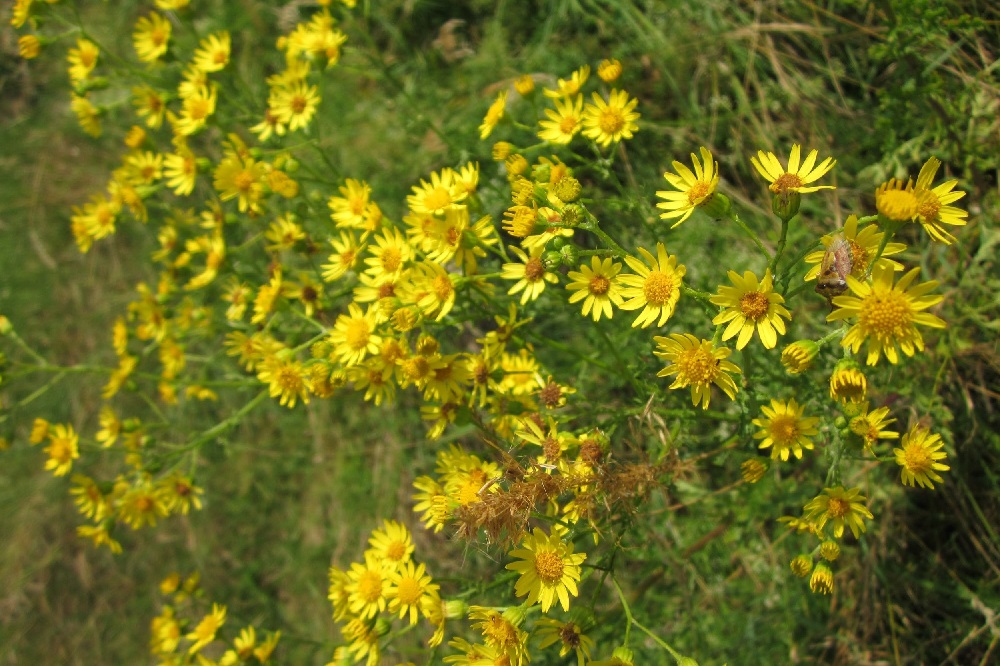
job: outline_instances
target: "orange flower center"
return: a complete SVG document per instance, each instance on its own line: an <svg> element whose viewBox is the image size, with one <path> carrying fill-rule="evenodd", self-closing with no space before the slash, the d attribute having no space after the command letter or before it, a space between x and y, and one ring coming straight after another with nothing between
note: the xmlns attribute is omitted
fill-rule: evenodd
<svg viewBox="0 0 1000 666"><path fill-rule="evenodd" d="M536 257L530 259L525 265L525 278L530 282L535 282L541 280L545 273L545 269L543 263L540 258Z"/></svg>
<svg viewBox="0 0 1000 666"><path fill-rule="evenodd" d="M562 118L559 124L559 130L564 134L570 135L574 133L579 123L578 119L571 115Z"/></svg>
<svg viewBox="0 0 1000 666"><path fill-rule="evenodd" d="M395 561L401 561L406 554L406 543L398 539L397 539L392 541L391 541L386 549L386 558Z"/></svg>
<svg viewBox="0 0 1000 666"><path fill-rule="evenodd" d="M677 357L676 363L679 369L679 377L687 379L690 383L698 385L706 385L712 383L720 372L719 364L710 350L703 345L683 350Z"/></svg>
<svg viewBox="0 0 1000 666"><path fill-rule="evenodd" d="M688 191L688 200L691 205L696 205L702 202L711 192L710 184L702 181L697 181Z"/></svg>
<svg viewBox="0 0 1000 666"><path fill-rule="evenodd" d="M782 446L787 446L794 443L799 438L799 423L797 418L791 415L785 414L781 414L771 420L769 428L769 433L776 444Z"/></svg>
<svg viewBox="0 0 1000 666"><path fill-rule="evenodd" d="M904 461L903 465L908 471L916 473L925 473L931 470L933 461L924 447L917 445L910 445L905 448L903 457Z"/></svg>
<svg viewBox="0 0 1000 666"><path fill-rule="evenodd" d="M832 518L842 518L850 513L850 503L844 499L838 498L830 498L827 508L827 514Z"/></svg>
<svg viewBox="0 0 1000 666"><path fill-rule="evenodd" d="M859 315L859 320L864 330L881 340L901 337L905 337L905 331L911 324L913 317L913 313L905 295L895 290L890 290L879 292L874 292L863 299Z"/></svg>
<svg viewBox="0 0 1000 666"><path fill-rule="evenodd" d="M454 290L451 280L447 275L440 275L435 277L432 284L433 291L440 301L446 301L452 294Z"/></svg>
<svg viewBox="0 0 1000 666"><path fill-rule="evenodd" d="M555 551L544 551L535 554L535 570L540 580L545 584L551 585L557 583L562 579L564 568L564 564L562 559Z"/></svg>
<svg viewBox="0 0 1000 666"><path fill-rule="evenodd" d="M239 192L246 193L250 191L254 184L255 180L253 174L248 170L243 170L236 174L233 179L234 188Z"/></svg>
<svg viewBox="0 0 1000 666"><path fill-rule="evenodd" d="M388 273L393 273L398 270L402 262L402 253L398 248L392 247L386 247L381 252L379 257L383 270Z"/></svg>
<svg viewBox="0 0 1000 666"><path fill-rule="evenodd" d="M611 284L609 279L607 277L600 275L596 275L591 280L589 286L589 292L596 296L600 296L606 294L609 290Z"/></svg>
<svg viewBox="0 0 1000 666"><path fill-rule="evenodd" d="M766 316L770 307L770 302L766 294L757 291L744 294L740 300L740 310L745 317L754 321L758 321Z"/></svg>
<svg viewBox="0 0 1000 666"><path fill-rule="evenodd" d="M413 577L404 577L399 582L397 588L396 596L401 605L406 606L414 605L419 601L422 594L421 586L418 580Z"/></svg>
<svg viewBox="0 0 1000 666"><path fill-rule="evenodd" d="M673 275L660 271L653 270L646 278L643 285L643 294L648 304L657 307L668 303L677 287Z"/></svg>
<svg viewBox="0 0 1000 666"><path fill-rule="evenodd" d="M307 100L305 96L301 95L294 95L289 102L289 106L295 114L301 114L307 107Z"/></svg>
<svg viewBox="0 0 1000 666"><path fill-rule="evenodd" d="M929 191L922 194L917 211L917 215L926 220L936 220L942 205L938 197L932 192Z"/></svg>
<svg viewBox="0 0 1000 666"><path fill-rule="evenodd" d="M803 180L796 174L788 173L784 173L771 184L769 189L776 194L786 194L794 191L798 188L804 185Z"/></svg>
<svg viewBox="0 0 1000 666"><path fill-rule="evenodd" d="M600 115L598 121L598 125L602 132L607 135L614 135L619 133L625 127L625 120L624 115L620 109L610 107L603 110Z"/></svg>

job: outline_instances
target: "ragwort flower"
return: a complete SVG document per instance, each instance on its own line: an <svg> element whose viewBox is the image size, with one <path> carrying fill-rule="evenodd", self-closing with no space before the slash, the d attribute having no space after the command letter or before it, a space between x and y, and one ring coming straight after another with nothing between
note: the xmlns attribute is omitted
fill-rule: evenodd
<svg viewBox="0 0 1000 666"><path fill-rule="evenodd" d="M713 319L713 324L718 325L728 323L722 337L723 342L737 335L736 349L743 349L749 342L756 330L765 348L772 349L777 343L777 334L785 334L785 324L782 318L790 319L791 315L782 304L784 300L782 296L774 292L770 269L766 269L764 278L759 281L751 271L746 271L742 279L735 271L729 270L728 275L734 286L720 286L717 294L710 298L711 303L727 308Z"/></svg>
<svg viewBox="0 0 1000 666"><path fill-rule="evenodd" d="M792 398L785 403L774 399L770 400L770 407L762 406L764 417L753 420L753 424L763 429L754 434L754 439L762 439L759 448L764 449L772 446L771 459L787 461L790 453L801 460L803 448L811 450L815 447L809 437L819 434L816 426L819 422L819 417L803 417L804 408Z"/></svg>
<svg viewBox="0 0 1000 666"><path fill-rule="evenodd" d="M693 173L687 166L677 160L671 163L677 174L666 172L662 175L676 191L657 191L656 195L666 201L657 203L657 208L668 211L660 214L661 219L680 218L670 228L674 228L686 220L696 208L703 206L712 200L719 181L718 164L714 161L710 151L702 145L700 149L701 159L693 153L690 155L694 169Z"/></svg>
<svg viewBox="0 0 1000 666"><path fill-rule="evenodd" d="M527 604L540 603L544 614L557 599L565 612L569 610L569 595L578 596L577 582L581 579L580 564L587 558L585 553L574 553L572 543L564 542L557 533L547 535L537 527L532 534L525 536L522 542L522 548L511 551L511 556L520 560L509 564L505 567L521 574L515 586L515 592L518 597L528 595Z"/></svg>
<svg viewBox="0 0 1000 666"><path fill-rule="evenodd" d="M593 140L603 147L607 147L610 143L632 138L634 132L638 130L637 120L641 115L634 111L638 101L637 99L630 99L626 91L612 90L607 102L596 93L593 93L594 104L588 103L584 109L583 126L583 135Z"/></svg>
<svg viewBox="0 0 1000 666"><path fill-rule="evenodd" d="M645 328L657 321L657 326L662 326L673 314L680 295L682 280L686 272L686 266L678 265L676 256L668 255L663 243L657 243L655 256L644 248L637 248L643 260L630 256L625 257L626 262L637 275L620 275L619 282L626 287L620 293L625 300L620 307L627 311L643 309L633 322L632 327L640 326Z"/></svg>
<svg viewBox="0 0 1000 666"><path fill-rule="evenodd" d="M711 386L714 384L723 390L730 399L734 399L739 388L729 373L740 374L740 368L727 359L731 353L730 349L723 347L716 348L709 340L700 340L693 335L673 333L668 337L657 336L653 338L658 345L655 355L671 363L656 374L661 377L677 375L669 389L691 387L693 405L701 403L702 409L707 409L711 395Z"/></svg>
<svg viewBox="0 0 1000 666"><path fill-rule="evenodd" d="M867 529L862 519L873 519L872 515L865 505L866 498L860 494L860 488L846 489L842 487L834 488L825 488L823 492L805 505L806 519L815 524L817 529L822 530L828 521L832 524L834 536L838 538L842 537L846 525L850 529L855 538Z"/></svg>
<svg viewBox="0 0 1000 666"><path fill-rule="evenodd" d="M593 255L590 267L581 264L579 272L571 271L567 274L571 281L566 288L573 292L569 298L570 304L584 300L582 313L585 317L591 313L595 322L600 320L602 314L609 318L613 316L612 304L620 307L623 301L618 282L617 276L622 267L621 263L614 263L611 258L602 259Z"/></svg>
<svg viewBox="0 0 1000 666"><path fill-rule="evenodd" d="M828 185L816 186L809 185L823 176L832 169L837 162L829 156L817 165L818 150L813 149L807 156L804 162L800 162L800 144L793 144L790 154L787 169L782 168L777 156L770 152L758 151L757 157L751 157L751 161L756 170L770 182L769 190L776 195L786 196L791 193L807 193L825 189L836 189Z"/></svg>
<svg viewBox="0 0 1000 666"><path fill-rule="evenodd" d="M568 144L581 129L583 116L583 97L579 95L573 98L555 99L555 109L545 109L545 114L547 118L539 121L541 129L538 133L539 138L554 144L563 145Z"/></svg>
<svg viewBox="0 0 1000 666"><path fill-rule="evenodd" d="M944 479L936 472L950 470L949 466L940 462L948 456L942 449L944 444L939 435L931 433L929 429L916 424L903 436L899 448L894 449L896 462L901 468L901 480L904 485L913 486L917 485L930 489L934 488L933 482L942 483Z"/></svg>
<svg viewBox="0 0 1000 666"><path fill-rule="evenodd" d="M858 216L850 215L845 221L842 238L848 243L851 256L851 275L860 280L868 273L869 266L876 255L886 232L880 231L878 225L870 224L858 230ZM805 281L816 280L820 274L825 253L838 239L839 234L827 234L820 239L824 249L809 253L804 259L807 264L814 264L804 277ZM901 243L890 242L885 245L877 265L887 265L896 271L903 271L903 265L886 257L902 253L907 247Z"/></svg>
<svg viewBox="0 0 1000 666"><path fill-rule="evenodd" d="M856 317L856 322L842 340L842 345L857 353L864 341L868 341L867 365L875 365L883 353L892 365L898 362L897 346L907 357L924 348L924 341L916 324L944 329L946 323L937 316L922 311L942 302L944 296L927 294L939 284L935 281L929 281L910 287L919 274L919 268L915 268L907 273L893 286L893 268L882 265L874 267L871 283L864 283L851 276L847 277L848 287L854 295L844 295L833 298L833 305L839 308L826 317L829 322Z"/></svg>
<svg viewBox="0 0 1000 666"><path fill-rule="evenodd" d="M930 157L920 169L913 192L918 204L916 215L917 220L934 240L949 244L955 240L954 236L947 232L942 225L962 226L966 224L967 211L948 205L966 196L964 190L953 191L959 181L952 179L932 188L931 184L941 163L936 157Z"/></svg>

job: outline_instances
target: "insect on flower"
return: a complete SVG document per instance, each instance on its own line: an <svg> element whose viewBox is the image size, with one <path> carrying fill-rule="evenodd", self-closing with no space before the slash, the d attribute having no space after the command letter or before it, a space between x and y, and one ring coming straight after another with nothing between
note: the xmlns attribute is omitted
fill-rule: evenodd
<svg viewBox="0 0 1000 666"><path fill-rule="evenodd" d="M846 278L851 273L853 265L853 257L850 245L841 234L837 234L827 248L822 260L815 291L826 298L832 307L832 299L844 293L847 288Z"/></svg>

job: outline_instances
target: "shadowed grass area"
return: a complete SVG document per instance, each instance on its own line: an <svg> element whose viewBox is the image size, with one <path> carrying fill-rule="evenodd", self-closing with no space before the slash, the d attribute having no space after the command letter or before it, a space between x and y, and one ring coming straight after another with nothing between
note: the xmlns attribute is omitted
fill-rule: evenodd
<svg viewBox="0 0 1000 666"><path fill-rule="evenodd" d="M567 1L541 3L377 3L359 8L341 27L351 36L337 70L322 84L323 108L312 135L327 158L305 153L325 179L365 178L390 218L399 220L409 188L433 169L473 158L483 165L482 197L497 216L507 204L506 180L493 169L476 129L491 98L521 73L536 74L541 87L584 63L615 55L627 65L622 85L641 101L642 129L612 170L621 187L593 206L603 219L620 220L623 243L649 238L662 171L703 143L715 151L729 191L772 250L779 231L761 226L769 211L746 155L799 142L837 156L836 191L807 200L788 244L804 247L858 209L872 209L870 182L913 171L930 153L945 159L965 190L972 220L955 246L909 250L905 258L948 286L941 315L950 325L910 367L911 385L888 380L882 398L910 403L913 419L932 412L946 430L952 469L936 492L915 492L886 484L883 470L850 481L872 487L881 523L840 557L835 597L815 596L787 570L795 540L772 518L801 510L821 462L774 469L782 485L741 485L738 466L752 444L685 467L674 483L614 526L638 525L620 545L636 575L622 582L636 618L702 663L990 663L998 648L991 621L1000 604L998 395L997 278L998 31L996 9L970 2L946 4L936 20L920 18L934 3L752 5ZM114 557L80 540L66 481L42 471L42 454L25 443L32 418L39 414L94 429L100 404L101 376L72 376L29 406L4 412L0 433L15 444L0 459L0 664L149 663L149 621L159 610L158 582L170 571L200 571L208 598L227 603L232 626L250 623L284 632L278 663L325 664L340 637L330 617L326 569L358 560L371 530L388 517L410 526L419 553L446 587L463 578L487 580L503 568L501 550L423 531L411 510L412 480L433 469L436 446L426 442L417 399L405 397L394 410L375 410L353 394L290 411L267 405L202 451L198 481L206 490L203 510L124 537L125 554ZM26 64L15 59L11 31L4 27L0 112L0 308L32 346L61 363L113 363L109 325L133 297L136 282L156 280L145 259L156 244L140 225L122 225L113 239L80 256L67 229L71 208L102 188L120 153L121 127L97 141L84 137L70 116L61 59ZM256 56L275 41L277 23L295 21L302 4L246 3L207 3L234 33L235 63L249 97L263 106L272 63ZM694 218L667 238L688 266L691 285L712 291L724 268L748 269L753 247L738 230ZM562 348L539 346L538 355L554 368L574 362L574 342L626 354L610 373L583 365L575 384L627 391L633 359L626 328L589 328ZM678 420L658 417L618 422L623 442L640 450L649 441L670 442L685 458L712 449ZM200 433L254 396L239 393L181 412L177 431ZM429 660L416 635L387 652L387 663ZM141 5L126 3L100 33L127 35ZM539 340L578 322L563 314L535 324ZM617 625L593 630L603 657L622 640ZM636 656L651 662L663 656L652 643L635 641ZM818 297L802 319L817 326L827 311ZM32 386L17 385L4 409L29 395ZM88 3L87 18L104 17L108 5ZM601 592L609 608L618 604L609 580ZM803 395L822 397L826 386L800 386ZM579 175L585 184L601 181L596 171ZM485 449L477 437L462 438L472 449Z"/></svg>

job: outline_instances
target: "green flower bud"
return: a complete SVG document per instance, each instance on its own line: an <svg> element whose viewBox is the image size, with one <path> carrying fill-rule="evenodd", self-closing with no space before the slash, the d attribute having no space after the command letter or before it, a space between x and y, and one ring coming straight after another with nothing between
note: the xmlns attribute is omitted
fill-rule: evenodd
<svg viewBox="0 0 1000 666"><path fill-rule="evenodd" d="M801 195L797 192L788 192L781 194L775 194L772 199L772 212L783 221L787 222L798 213L801 201Z"/></svg>

